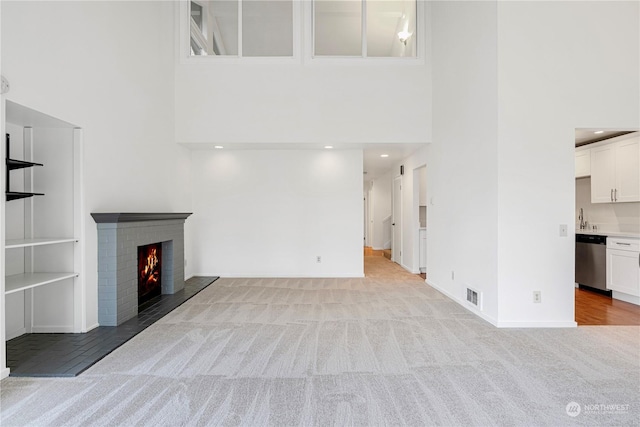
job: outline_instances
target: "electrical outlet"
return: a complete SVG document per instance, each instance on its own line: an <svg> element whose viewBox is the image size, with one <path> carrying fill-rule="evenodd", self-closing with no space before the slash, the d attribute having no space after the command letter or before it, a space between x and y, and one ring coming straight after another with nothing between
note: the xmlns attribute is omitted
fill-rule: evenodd
<svg viewBox="0 0 640 427"><path fill-rule="evenodd" d="M454 278L455 274L454 276L454 271L451 271L451 279L454 280L455 280Z"/></svg>
<svg viewBox="0 0 640 427"><path fill-rule="evenodd" d="M187 264L187 260L185 257L184 261L184 265L186 268Z"/></svg>
<svg viewBox="0 0 640 427"><path fill-rule="evenodd" d="M322 261L322 260L321 256L317 256L316 258L316 262L319 263L323 262Z"/></svg>
<svg viewBox="0 0 640 427"><path fill-rule="evenodd" d="M533 302L536 303L541 303L541 291L533 291Z"/></svg>

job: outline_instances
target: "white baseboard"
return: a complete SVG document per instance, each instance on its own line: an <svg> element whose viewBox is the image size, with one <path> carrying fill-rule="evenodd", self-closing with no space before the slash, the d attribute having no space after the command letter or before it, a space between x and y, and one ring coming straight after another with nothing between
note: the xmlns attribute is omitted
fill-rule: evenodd
<svg viewBox="0 0 640 427"><path fill-rule="evenodd" d="M488 322L494 326L498 327L498 323L497 320L487 314L475 309L469 305L466 301L454 296L447 291L428 279L424 281L429 285L437 290L472 313L476 315L482 319Z"/></svg>
<svg viewBox="0 0 640 427"><path fill-rule="evenodd" d="M419 274L419 270L415 270L403 264L400 264L405 270L412 274Z"/></svg>
<svg viewBox="0 0 640 427"><path fill-rule="evenodd" d="M66 325L64 326L32 326L32 333L74 333L74 327Z"/></svg>
<svg viewBox="0 0 640 427"><path fill-rule="evenodd" d="M499 321L497 327L500 328L573 328L577 327L577 323L575 321L561 322L508 322L510 321L505 322Z"/></svg>
<svg viewBox="0 0 640 427"><path fill-rule="evenodd" d="M8 377L10 373L10 369L8 368L2 368L0 371L0 380Z"/></svg>
<svg viewBox="0 0 640 427"><path fill-rule="evenodd" d="M616 291L612 291L612 298L616 299L633 304L638 305L640 305L640 297L635 296L623 293Z"/></svg>
<svg viewBox="0 0 640 427"><path fill-rule="evenodd" d="M296 278L307 279L317 279L350 278L365 278L364 274L346 275L330 275L326 276L322 275L279 275L275 276L267 274L243 274L239 275L233 274L221 274L196 274L195 276L209 277L214 276L222 278L253 278L276 279L292 279Z"/></svg>
<svg viewBox="0 0 640 427"><path fill-rule="evenodd" d="M525 322L499 321L488 315L473 308L464 300L455 297L445 290L441 288L436 284L427 279L426 283L438 290L457 303L471 312L498 328L572 328L577 327L577 323L575 321L555 322L545 322L547 321L539 322L534 321L532 322Z"/></svg>
<svg viewBox="0 0 640 427"><path fill-rule="evenodd" d="M26 328L22 328L14 331L6 331L6 338L4 339L9 340L15 338L27 333Z"/></svg>
<svg viewBox="0 0 640 427"><path fill-rule="evenodd" d="M88 332L100 326L99 323L95 323L95 324L87 328L85 332L84 330L84 333Z"/></svg>

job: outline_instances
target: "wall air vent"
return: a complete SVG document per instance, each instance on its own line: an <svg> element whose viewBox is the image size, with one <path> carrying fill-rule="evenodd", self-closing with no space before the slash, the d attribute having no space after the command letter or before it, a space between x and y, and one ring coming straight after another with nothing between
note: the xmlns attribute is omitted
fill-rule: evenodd
<svg viewBox="0 0 640 427"><path fill-rule="evenodd" d="M467 302L468 302L480 310L482 310L482 294L476 290L469 287L467 287L466 290L466 298Z"/></svg>

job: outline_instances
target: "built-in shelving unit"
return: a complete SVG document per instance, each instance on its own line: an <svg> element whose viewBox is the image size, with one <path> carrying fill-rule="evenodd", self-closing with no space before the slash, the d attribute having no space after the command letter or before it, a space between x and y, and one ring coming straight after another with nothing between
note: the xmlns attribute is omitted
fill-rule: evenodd
<svg viewBox="0 0 640 427"><path fill-rule="evenodd" d="M29 247L40 246L58 244L64 243L77 242L77 239L73 238L44 238L42 239L12 239L6 240L5 244L5 248L8 249Z"/></svg>
<svg viewBox="0 0 640 427"><path fill-rule="evenodd" d="M82 130L77 126L10 101L2 99L7 144L6 157L0 177L5 177L5 202L1 203L2 235L0 242L0 257L3 261L4 270L0 280L0 292L4 322L0 322L2 337L2 354L0 370L3 376L7 374L4 341L25 333L46 332L86 332L86 303L83 274L84 261L82 247L84 234L82 179ZM47 193L46 197L31 197ZM34 184L41 192L34 192Z"/></svg>
<svg viewBox="0 0 640 427"><path fill-rule="evenodd" d="M26 273L15 275L5 277L5 294L9 294L40 286L49 284L72 278L77 277L78 273Z"/></svg>
<svg viewBox="0 0 640 427"><path fill-rule="evenodd" d="M9 201L21 199L39 195L44 195L43 193L27 192L19 192L11 191L10 178L11 176L10 171L20 169L28 168L36 166L43 166L43 164L34 162L14 159L10 158L10 134L6 133L6 200Z"/></svg>

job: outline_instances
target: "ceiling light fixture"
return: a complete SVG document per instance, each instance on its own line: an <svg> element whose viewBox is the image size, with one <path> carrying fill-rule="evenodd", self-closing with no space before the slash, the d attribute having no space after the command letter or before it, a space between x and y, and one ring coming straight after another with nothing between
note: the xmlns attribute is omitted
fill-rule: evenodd
<svg viewBox="0 0 640 427"><path fill-rule="evenodd" d="M214 146L215 149L222 149L225 147L218 145Z"/></svg>
<svg viewBox="0 0 640 427"><path fill-rule="evenodd" d="M605 132L602 130L597 130L599 131L594 131L594 134L601 134Z"/></svg>
<svg viewBox="0 0 640 427"><path fill-rule="evenodd" d="M325 149L333 149L333 146L329 145L324 146Z"/></svg>
<svg viewBox="0 0 640 427"><path fill-rule="evenodd" d="M405 30L406 31L401 31L397 33L399 40L402 43L406 46L408 39L412 36L412 32L409 32Z"/></svg>
<svg viewBox="0 0 640 427"><path fill-rule="evenodd" d="M380 157L385 158L389 157L389 155L387 154L381 154Z"/></svg>

